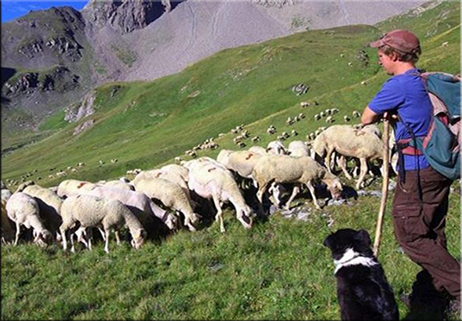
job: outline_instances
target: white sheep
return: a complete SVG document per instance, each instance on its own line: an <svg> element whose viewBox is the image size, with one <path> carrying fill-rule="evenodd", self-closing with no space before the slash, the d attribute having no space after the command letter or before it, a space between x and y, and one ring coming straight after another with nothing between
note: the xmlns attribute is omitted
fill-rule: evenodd
<svg viewBox="0 0 462 321"><path fill-rule="evenodd" d="M314 181L319 180L326 184L333 198L336 199L340 196L342 190L342 186L338 177L328 172L327 169L320 165L310 157L304 156L295 158L285 155L269 155L261 158L257 163L254 168L252 175L258 184L258 188L257 197L261 203L265 192L272 182L279 183L292 183L296 184L285 208L289 209L291 202L300 190L299 184L304 184L309 190L316 208L321 209L317 201L313 184Z"/></svg>
<svg viewBox="0 0 462 321"><path fill-rule="evenodd" d="M250 147L248 151L257 154L263 155L267 154L265 148L264 148L260 146L253 146L251 147Z"/></svg>
<svg viewBox="0 0 462 321"><path fill-rule="evenodd" d="M274 128L268 128L267 131L267 133L271 135L275 133L276 131L276 129Z"/></svg>
<svg viewBox="0 0 462 321"><path fill-rule="evenodd" d="M327 122L325 123L333 123L333 121L334 121L332 116L328 116L325 121Z"/></svg>
<svg viewBox="0 0 462 321"><path fill-rule="evenodd" d="M66 231L74 227L78 221L81 229L85 229L89 227L98 227L103 228L105 235L105 252L109 254L109 234L111 229L114 229L117 235L118 230L124 226L127 226L132 237L132 246L136 249L140 248L144 242L147 234L141 223L131 211L121 202L117 200L107 200L91 195L78 195L67 198L63 203L61 209L61 213L63 220L60 230L62 235L64 252L67 250ZM73 239L71 236L71 243L73 243Z"/></svg>
<svg viewBox="0 0 462 321"><path fill-rule="evenodd" d="M309 102L304 101L300 103L301 108L304 108L309 106L310 105Z"/></svg>
<svg viewBox="0 0 462 321"><path fill-rule="evenodd" d="M317 121L322 117L318 114L315 114L314 116L314 120Z"/></svg>
<svg viewBox="0 0 462 321"><path fill-rule="evenodd" d="M221 163L222 164L226 167L227 167L228 160L230 155L234 152L233 150L223 149L222 149L217 156L217 162Z"/></svg>
<svg viewBox="0 0 462 321"><path fill-rule="evenodd" d="M133 185L130 184L119 179L120 180L114 180L108 181L97 185L102 185L112 187L114 187L127 190L132 190L133 192L134 188Z"/></svg>
<svg viewBox="0 0 462 321"><path fill-rule="evenodd" d="M363 132L367 132L375 135L379 138L381 139L382 138L382 134L379 128L376 124L368 124L370 125L362 126L357 133L357 135L362 135L359 133ZM389 141L394 141L394 137L395 136L391 135L391 140ZM392 147L391 145L390 147Z"/></svg>
<svg viewBox="0 0 462 321"><path fill-rule="evenodd" d="M235 208L237 218L246 229L252 227L251 209L245 202L244 198L235 181L232 174L226 169L211 162L203 162L191 161L184 165L189 169L190 177L188 184L190 189L193 190L200 196L207 199L213 199L217 212L215 219L220 222L220 231L225 233L225 229L222 214L222 204L227 201L231 202Z"/></svg>
<svg viewBox="0 0 462 321"><path fill-rule="evenodd" d="M320 157L325 157L325 164L330 172L330 158L333 152L335 151L340 154L346 156L359 158L360 162L360 176L356 185L356 189L359 189L368 171L367 160L382 159L383 157L383 142L378 136L369 132L355 129L351 126L347 125L334 125L322 132L315 140L313 144L313 148ZM341 169L346 173L346 169Z"/></svg>
<svg viewBox="0 0 462 321"><path fill-rule="evenodd" d="M350 118L346 115L344 115L344 120L345 122L349 122L350 120Z"/></svg>
<svg viewBox="0 0 462 321"><path fill-rule="evenodd" d="M361 116L360 112L356 110L355 109L352 113L353 117L357 118Z"/></svg>
<svg viewBox="0 0 462 321"><path fill-rule="evenodd" d="M117 200L121 202L130 209L145 227L146 228L152 220L152 216L155 216L163 221L170 230L175 230L177 218L170 213L156 205L148 196L141 192L130 190L125 190L114 187L106 186L98 186L92 190L85 192L85 195L93 195L104 199Z"/></svg>
<svg viewBox="0 0 462 321"><path fill-rule="evenodd" d="M24 182L19 185L16 190L15 193L20 192L21 192L27 187L31 185L34 185L35 183L34 181L30 180L25 182Z"/></svg>
<svg viewBox="0 0 462 321"><path fill-rule="evenodd" d="M255 153L249 150L237 151L223 150L225 151L221 151L217 157L217 161L222 164L228 169L234 171L244 178L253 179L251 175L255 164L258 159L263 156L261 154Z"/></svg>
<svg viewBox="0 0 462 321"><path fill-rule="evenodd" d="M50 242L52 238L52 234L47 230L39 214L39 206L36 200L31 196L22 192L17 192L11 196L6 205L7 215L16 225L16 233L14 245L17 245L20 233L20 228L23 224L27 228L33 228L34 236L35 236L34 241L42 244Z"/></svg>
<svg viewBox="0 0 462 321"><path fill-rule="evenodd" d="M10 198L12 194L10 190L6 188L2 188L1 191L1 200L7 202L9 198Z"/></svg>
<svg viewBox="0 0 462 321"><path fill-rule="evenodd" d="M132 186L139 180L144 178L148 179L153 178L158 178L166 180L176 184L180 186L190 200L190 192L187 183L184 179L182 175L178 173L174 170L162 169L155 169L153 170L144 171L140 173L133 179Z"/></svg>
<svg viewBox="0 0 462 321"><path fill-rule="evenodd" d="M152 177L141 177L137 180L132 181L137 191L143 192L150 198L154 198L160 201L163 205L176 211L181 212L184 216L184 224L188 227L190 231L196 231L194 224L198 221L201 216L198 214L194 213L190 199L184 191L179 185L164 179Z"/></svg>
<svg viewBox="0 0 462 321"><path fill-rule="evenodd" d="M268 143L266 150L267 153L272 154L286 154L287 151L286 150L284 146L280 140L275 140L277 141L272 141Z"/></svg>
<svg viewBox="0 0 462 321"><path fill-rule="evenodd" d="M79 194L82 191L87 191L92 189L96 187L98 185L97 184L86 181L82 181L73 179L69 179L61 182L58 186L58 193L57 191L58 196L63 197L67 197Z"/></svg>
<svg viewBox="0 0 462 321"><path fill-rule="evenodd" d="M241 177L251 179L255 187L259 187L256 182L252 176L253 169L257 161L264 155L268 155L264 149L257 149L256 148L257 152L251 151L252 148L247 151L236 151L232 152L224 157L217 157L217 160L225 166L226 168L235 172ZM279 203L279 197L284 189L282 185L274 183L271 186L268 191L273 195L277 203ZM260 207L261 213L263 209Z"/></svg>
<svg viewBox="0 0 462 321"><path fill-rule="evenodd" d="M1 239L3 244L5 244L13 240L15 235L14 230L7 215L6 205L6 201L5 200L1 200Z"/></svg>
<svg viewBox="0 0 462 321"><path fill-rule="evenodd" d="M43 220L46 228L55 236L57 241L59 242L61 238L59 231L59 228L62 223L62 219L60 213L61 206L63 201L56 193L47 188L42 187L38 185L31 185L24 189L23 193L27 194L35 198L39 206L40 216Z"/></svg>
<svg viewBox="0 0 462 321"><path fill-rule="evenodd" d="M189 173L188 169L183 166L176 164L169 164L164 166L163 167L162 165L161 170L165 171L174 172L180 175L183 179L183 180L187 182L189 178Z"/></svg>
<svg viewBox="0 0 462 321"><path fill-rule="evenodd" d="M309 156L310 154L309 150L305 143L301 141L297 140L291 142L288 147L288 152L290 156L294 157Z"/></svg>

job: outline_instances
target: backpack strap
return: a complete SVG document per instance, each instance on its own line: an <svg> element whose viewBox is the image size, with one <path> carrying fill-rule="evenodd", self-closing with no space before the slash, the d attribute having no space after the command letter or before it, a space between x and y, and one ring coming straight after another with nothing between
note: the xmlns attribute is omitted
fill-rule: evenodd
<svg viewBox="0 0 462 321"><path fill-rule="evenodd" d="M407 150L409 152L413 151L410 154L406 153L406 155L418 156L424 154L417 147L417 138L414 134L412 130L402 119L398 114L398 119L404 126L406 130L411 137L410 139L405 139L397 141L398 157L399 170L400 182L402 185L405 181L404 156L403 150ZM418 197L421 202L422 200L422 190L420 180L420 170L419 163L416 158L417 182ZM410 145L411 140L414 146Z"/></svg>
<svg viewBox="0 0 462 321"><path fill-rule="evenodd" d="M408 155L415 156L415 155L419 156L424 155L422 151L415 146L410 143L412 140L412 138L408 138L410 139L403 139L399 140L396 142L398 149L399 150L400 150L403 155Z"/></svg>

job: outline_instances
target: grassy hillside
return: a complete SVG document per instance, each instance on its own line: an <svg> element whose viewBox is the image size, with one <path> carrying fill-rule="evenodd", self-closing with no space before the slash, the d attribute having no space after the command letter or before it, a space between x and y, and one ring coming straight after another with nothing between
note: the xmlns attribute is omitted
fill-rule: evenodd
<svg viewBox="0 0 462 321"><path fill-rule="evenodd" d="M266 128L273 123L279 132L296 129L301 135L288 139L304 139L305 135L326 124L313 121L314 114L327 108L337 107L341 110L334 119L341 124L344 115L350 115L353 110L362 110L387 77L376 64L376 50L367 47L368 42L375 39L385 30L401 26L411 29L421 36L423 53L419 66L429 70L441 70L454 73L460 73L460 15L458 3L448 2L413 17L404 16L379 25L380 29L370 26L352 26L323 30L309 31L255 45L225 50L191 66L181 73L150 82L111 83L97 88L96 113L83 119L76 124L69 124L62 120L62 112L52 117L42 126L42 130L54 130L55 134L19 149L2 157L2 177L19 179L26 172L37 169L36 178L41 176L43 185L50 186L59 182L48 178L50 168L63 169L82 161L88 165L82 170L67 177L95 180L121 176L130 168L150 168L172 161L175 156L182 156L185 150L221 133L227 134L216 141L221 147L236 149L230 130L237 125L244 124L252 136L260 135L262 146L276 137L266 134ZM73 136L74 128L91 118L95 124L92 128L78 135ZM286 117L298 115L302 111L308 117L290 127L285 125ZM311 86L306 95L296 96L291 88L300 83ZM299 102L318 100L320 105L301 110ZM107 163L111 158L118 158L119 163L99 167L99 159ZM3 151L14 140L1 141ZM111 95L114 86L118 86L117 94ZM367 80L368 86L359 85L362 80ZM445 41L450 42L446 48L440 45ZM201 152L214 156L217 152Z"/></svg>
<svg viewBox="0 0 462 321"><path fill-rule="evenodd" d="M446 2L437 7L416 15L404 15L375 26L351 26L326 30L309 31L255 45L226 50L189 67L184 72L151 82L111 83L97 89L96 113L74 124L64 123L62 113L51 117L41 128L47 136L28 137L28 141L35 141L2 156L2 180L19 177L35 169L39 170L32 178L43 177L38 183L45 186L56 185L60 180L47 178L49 174L81 162L88 164L78 172L67 176L94 181L122 176L128 169L139 168L146 169L173 162L175 156L184 156L184 151L219 133L226 134L214 140L223 148L238 149L231 140L237 135L229 132L237 125L244 124L252 136L261 136L260 146L264 146L278 134L295 129L300 135L288 139L285 144L327 125L323 120L316 122L312 116L328 108L337 107L341 111L334 116L335 124L343 123L343 116L348 115L354 123L360 121L352 117L352 110L362 110L387 78L377 64L376 51L365 46L386 30L401 27L415 31L422 39L423 54L419 66L428 70L460 73L460 3ZM64 253L57 244L45 249L23 243L16 247L2 245L2 312L1 319L289 319L334 320L340 318L333 273L334 266L328 250L321 243L328 234L340 228L367 229L373 239L380 197L362 196L357 199L349 198L344 205L315 210L310 197L295 200L309 213L307 222L288 219L277 213L264 220L257 220L251 230L244 230L235 217L234 208L227 208L224 215L227 232L222 235L217 224L205 225L196 233L181 231L159 243L149 242L137 252L126 243L119 247L111 240L111 254L105 254L99 241L92 252L79 249L76 254ZM421 269L403 254L394 238L390 212L391 196L388 203L379 257L397 299L401 293L410 293L415 275ZM460 183L454 183L447 220L448 249L460 262ZM411 315L403 303L398 301L401 319L414 320L431 319L435 316L424 311ZM74 128L89 119L94 119L95 126L78 135L73 135ZM291 88L301 82L311 87L305 95L296 96ZM307 117L289 127L285 121L301 112ZM2 139L2 149L19 145L24 140L16 139L7 144ZM301 109L299 102L316 100L319 105ZM271 123L278 128L276 135L267 135L266 130ZM198 155L216 156L219 151L199 151ZM377 180L367 189L380 189L381 181ZM455 315L448 315L446 319L461 319ZM110 163L111 158L119 158L116 164ZM333 224L329 227L327 218L333 218ZM370 59L364 61L363 49ZM104 160L107 164L100 166L98 160ZM440 46L447 40L448 46Z"/></svg>

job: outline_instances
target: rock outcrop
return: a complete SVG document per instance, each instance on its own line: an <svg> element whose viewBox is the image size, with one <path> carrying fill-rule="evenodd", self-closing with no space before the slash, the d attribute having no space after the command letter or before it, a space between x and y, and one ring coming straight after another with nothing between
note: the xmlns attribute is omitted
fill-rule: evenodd
<svg viewBox="0 0 462 321"><path fill-rule="evenodd" d="M71 123L76 122L85 117L91 115L95 112L94 103L96 96L96 91L92 91L86 95L80 104L73 105L65 109L65 113L64 120L65 120Z"/></svg>
<svg viewBox="0 0 462 321"><path fill-rule="evenodd" d="M2 89L2 96L11 99L24 94L31 94L37 91L43 92L48 91L56 91L60 93L75 89L79 86L79 76L73 73L67 68L63 66L57 66L57 67L41 72L26 72L22 73L17 76L12 78L7 81Z"/></svg>
<svg viewBox="0 0 462 321"><path fill-rule="evenodd" d="M82 12L86 19L95 26L99 28L109 25L122 33L128 33L138 29L142 29L160 17L164 12L170 12L172 5L170 0L155 1L137 0L117 0L107 1L91 0L85 7Z"/></svg>

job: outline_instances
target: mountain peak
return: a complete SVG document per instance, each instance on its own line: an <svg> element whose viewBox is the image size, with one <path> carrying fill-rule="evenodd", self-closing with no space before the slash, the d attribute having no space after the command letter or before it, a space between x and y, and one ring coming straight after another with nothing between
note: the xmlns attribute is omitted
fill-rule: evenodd
<svg viewBox="0 0 462 321"><path fill-rule="evenodd" d="M128 33L138 29L142 29L160 17L162 14L171 10L172 5L170 0L147 1L143 0L112 0L108 1L90 0L88 4L83 8L82 12L86 19L97 27L102 27L109 24L114 28L122 33Z"/></svg>

